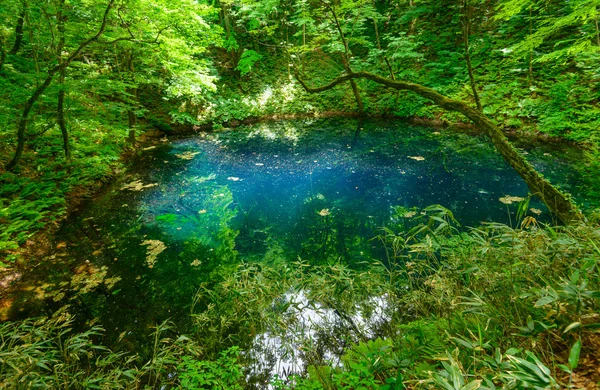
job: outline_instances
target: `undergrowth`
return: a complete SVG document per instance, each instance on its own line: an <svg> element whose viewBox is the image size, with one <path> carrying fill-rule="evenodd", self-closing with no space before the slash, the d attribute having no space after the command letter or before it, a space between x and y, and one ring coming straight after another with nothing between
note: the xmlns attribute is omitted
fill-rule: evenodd
<svg viewBox="0 0 600 390"><path fill-rule="evenodd" d="M4 388L31 388L42 381L59 384L56 388L85 388L91 380L101 388L263 388L268 385L277 389L388 389L419 388L465 389L589 387L599 380L588 368L598 364L600 284L600 229L592 224L567 227L542 226L528 219L517 230L501 224L486 224L461 234L451 213L438 206L425 209L414 228L407 230L392 222L375 241L386 248L389 257L384 261L350 266L339 263L315 266L302 261L291 263L274 260L266 264L242 264L216 282L201 286L194 300L192 315L195 327L190 339L180 338L188 350L156 336L155 350L169 349L159 368L128 354L108 352L102 345L98 327L83 333L71 332L68 321L32 320L2 324L0 354ZM331 314L327 323L302 323L299 316L307 310ZM302 363L294 369L277 370L276 357L297 357ZM274 350L260 341L267 335L281 340Z"/></svg>
<svg viewBox="0 0 600 390"><path fill-rule="evenodd" d="M3 227L0 231L0 268L7 266L18 259L19 248L38 232L50 225L60 223L65 217L70 200L92 195L94 190L98 185L111 179L120 164L120 156L127 148L126 137L127 129L115 124L108 126L90 120L79 122L77 127L73 127L71 137L71 147L74 153L70 162L65 159L59 131L55 129L31 141L28 152L17 173L0 169L0 223ZM9 150L2 156L8 158Z"/></svg>

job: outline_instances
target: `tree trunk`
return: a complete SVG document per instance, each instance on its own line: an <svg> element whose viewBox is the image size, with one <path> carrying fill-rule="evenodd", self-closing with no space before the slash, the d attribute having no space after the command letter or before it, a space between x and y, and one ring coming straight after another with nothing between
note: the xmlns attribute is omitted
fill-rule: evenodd
<svg viewBox="0 0 600 390"><path fill-rule="evenodd" d="M377 20L374 18L373 20L375 36L376 36L376 41L378 50L381 50L381 45L379 32L378 27Z"/></svg>
<svg viewBox="0 0 600 390"><path fill-rule="evenodd" d="M136 139L136 135L135 133L137 121L136 115L134 109L134 107L130 107L128 111L128 124L129 130L128 139L134 148L135 147ZM128 57L128 67L129 77L131 85L135 85L135 74L134 59L134 55L132 51L130 51ZM135 104L137 104L138 98L138 88L132 87L127 91L133 99Z"/></svg>
<svg viewBox="0 0 600 390"><path fill-rule="evenodd" d="M387 57L388 56L384 56L384 60L387 66L390 73L390 76L392 80L396 80L395 75L393 71L393 69Z"/></svg>
<svg viewBox="0 0 600 390"><path fill-rule="evenodd" d="M414 35L414 33L416 26L417 19L416 18L411 20L409 29L408 33L409 37L410 35ZM410 8L414 8L415 6L413 0L409 0L409 6Z"/></svg>
<svg viewBox="0 0 600 390"><path fill-rule="evenodd" d="M6 57L7 54L5 50L2 42L0 40L0 72L1 74L2 70Z"/></svg>
<svg viewBox="0 0 600 390"><path fill-rule="evenodd" d="M27 121L30 113L34 105L42 94L52 82L56 74L63 69L66 69L73 60L79 56L84 48L98 39L105 32L109 14L116 0L109 0L103 16L102 22L97 33L80 44L77 49L72 52L63 62L48 70L47 75L43 83L36 88L30 98L26 101L20 118L17 123L17 145L14 156L4 169L11 170L16 167L20 159L24 149L26 138Z"/></svg>
<svg viewBox="0 0 600 390"><path fill-rule="evenodd" d="M481 112L461 101L451 99L430 88L417 84L389 79L367 72L358 72L339 77L326 86L311 88L296 74L296 78L307 92L316 93L331 89L340 84L353 79L367 79L393 89L411 91L433 102L442 108L460 113L469 119L488 136L498 151L523 179L533 195L538 196L557 217L566 224L584 220L584 217L568 196L556 188L540 174L534 168L511 144L499 128Z"/></svg>
<svg viewBox="0 0 600 390"><path fill-rule="evenodd" d="M13 55L17 54L20 48L22 42L23 36L23 31L25 16L25 10L23 9L20 14L15 28L15 41L13 47L8 54Z"/></svg>
<svg viewBox="0 0 600 390"><path fill-rule="evenodd" d="M362 114L364 113L364 105L362 101L358 87L355 81L351 80L350 82L353 93L357 104L359 113ZM346 67L346 69L347 73L351 74L352 72L349 67Z"/></svg>
<svg viewBox="0 0 600 390"><path fill-rule="evenodd" d="M475 101L477 109L482 112L483 111L482 107L476 86L473 70L470 54L470 49L469 38L471 31L471 9L468 0L464 0L464 10L463 33L463 40L465 48L465 58L472 91Z"/></svg>
<svg viewBox="0 0 600 390"><path fill-rule="evenodd" d="M58 93L57 116L57 123L61 130L63 141L63 146L65 157L68 162L72 162L71 153L69 141L69 136L64 114L64 104L65 92L64 85L65 73L65 69L63 68L60 73L59 78L60 89Z"/></svg>
<svg viewBox="0 0 600 390"><path fill-rule="evenodd" d="M64 113L64 106L65 92L64 83L66 70L63 66L59 73L59 87L57 107L57 122L61 131L63 140L63 148L67 162L71 163L71 152L69 142L69 136ZM65 38L64 17L63 13L65 0L60 0L59 7L57 14L57 27L59 38L57 49L57 53L58 63L62 65L63 61L62 56L62 52L64 48Z"/></svg>
<svg viewBox="0 0 600 390"><path fill-rule="evenodd" d="M599 10L598 12L598 7L596 7L595 21L595 25L596 35L597 45L600 46L600 30L598 16Z"/></svg>
<svg viewBox="0 0 600 390"><path fill-rule="evenodd" d="M344 53L341 54L343 67L348 75L353 73L350 67L349 62L350 50L346 39L344 35L336 13L332 6L328 7L331 12L334 19L335 24L337 28L344 47ZM364 111L364 107L361 96L356 83L354 79L350 79L350 83L358 108L359 112L362 114Z"/></svg>
<svg viewBox="0 0 600 390"><path fill-rule="evenodd" d="M38 86L32 95L25 104L23 111L17 125L17 147L14 155L10 162L4 167L9 171L15 168L19 161L23 151L26 139L25 132L26 132L28 117L35 103L41 95L51 83L57 70L53 67L49 72L46 78L42 84Z"/></svg>
<svg viewBox="0 0 600 390"><path fill-rule="evenodd" d="M529 60L528 79L530 88L533 84L533 49L530 49L529 54ZM530 5L529 10L529 36L531 37L533 34L533 13L532 9L533 5Z"/></svg>

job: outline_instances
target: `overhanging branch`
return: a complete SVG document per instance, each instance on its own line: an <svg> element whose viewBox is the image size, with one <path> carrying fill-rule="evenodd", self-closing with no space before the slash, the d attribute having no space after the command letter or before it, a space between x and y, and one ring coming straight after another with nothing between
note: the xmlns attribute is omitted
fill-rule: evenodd
<svg viewBox="0 0 600 390"><path fill-rule="evenodd" d="M523 179L532 193L540 198L556 216L565 223L584 220L583 216L575 204L571 201L570 197L555 187L541 175L537 171L511 144L498 126L497 126L481 112L464 102L446 97L433 89L417 84L399 80L393 80L367 72L358 72L342 75L326 85L318 87L310 87L299 77L298 73L294 72L295 77L305 90L310 93L317 93L332 89L345 82L356 79L366 79L396 90L405 90L413 92L424 98L430 100L443 109L460 113L470 120L489 137L498 151Z"/></svg>

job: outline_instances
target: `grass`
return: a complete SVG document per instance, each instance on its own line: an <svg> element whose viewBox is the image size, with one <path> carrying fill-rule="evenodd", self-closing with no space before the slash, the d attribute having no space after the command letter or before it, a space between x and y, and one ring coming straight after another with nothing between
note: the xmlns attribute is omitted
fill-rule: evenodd
<svg viewBox="0 0 600 390"><path fill-rule="evenodd" d="M340 264L312 266L305 262L287 263L275 260L268 264L242 264L213 284L202 286L195 298L192 313L196 331L189 338L161 340L162 331L156 331L155 356L150 362L141 362L132 354L111 352L101 346L101 329L94 327L83 333L72 332L69 320L29 320L2 325L0 355L4 388L32 388L43 381L67 388L83 388L93 381L101 388L173 388L192 383L195 388L248 388L270 385L279 389L387 389L420 388L466 389L592 387L600 380L592 369L598 362L600 317L597 312L600 302L600 228L593 223L569 227L540 226L529 221L527 228L514 229L500 224L487 224L463 233L456 232L451 214L436 206L418 215L415 227L407 231L401 226L388 226L376 242L388 248L389 260L350 267ZM256 361L255 336L266 333L280 336L284 343L296 343L288 350L302 358L304 368L288 376L273 377L271 369ZM297 339L288 335L301 329L296 314L309 308L335 313L329 324L310 324L315 331ZM307 298L304 308L283 295L301 291ZM385 299L385 316L372 316L377 306L372 297Z"/></svg>

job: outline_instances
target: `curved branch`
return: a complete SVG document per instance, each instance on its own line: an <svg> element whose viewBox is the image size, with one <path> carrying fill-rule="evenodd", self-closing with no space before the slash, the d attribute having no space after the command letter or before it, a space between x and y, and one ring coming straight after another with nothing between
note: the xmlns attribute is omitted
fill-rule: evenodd
<svg viewBox="0 0 600 390"><path fill-rule="evenodd" d="M433 102L443 109L460 113L470 120L487 135L502 156L515 170L523 179L528 186L532 194L538 196L559 219L567 224L585 219L582 214L568 196L554 186L539 173L535 169L510 143L499 127L495 124L481 112L464 102L446 97L433 89L417 84L399 80L393 80L367 72L359 72L347 74L337 78L327 85L313 88L308 86L295 71L295 77L305 90L310 93L317 93L332 89L338 85L353 79L366 79L396 90L405 90L413 92Z"/></svg>

